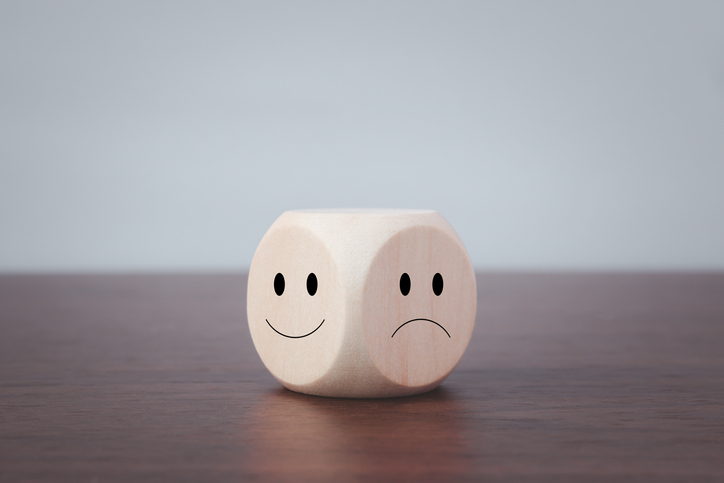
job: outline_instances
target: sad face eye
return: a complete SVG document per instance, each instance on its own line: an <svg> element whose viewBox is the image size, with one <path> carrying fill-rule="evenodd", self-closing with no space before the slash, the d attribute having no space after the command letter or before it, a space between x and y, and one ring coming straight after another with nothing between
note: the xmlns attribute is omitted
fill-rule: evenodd
<svg viewBox="0 0 724 483"><path fill-rule="evenodd" d="M436 273L433 277L432 282L432 289L436 296L440 296L443 290L443 279L440 273Z"/></svg>
<svg viewBox="0 0 724 483"><path fill-rule="evenodd" d="M400 276L400 280L399 284L400 290L403 296L407 296L409 294L411 286L411 281L409 276L407 273L403 273L401 277Z"/></svg>
<svg viewBox="0 0 724 483"><path fill-rule="evenodd" d="M409 294L411 287L411 281L409 275L404 272L400 278L399 284L400 290L403 296L407 296ZM432 283L432 287L433 291L436 296L440 296L443 290L443 279L441 273L437 273L433 276Z"/></svg>
<svg viewBox="0 0 724 483"><path fill-rule="evenodd" d="M284 277L281 273L277 273L274 279L274 288L275 292L279 297L283 294L285 287L285 282Z"/></svg>

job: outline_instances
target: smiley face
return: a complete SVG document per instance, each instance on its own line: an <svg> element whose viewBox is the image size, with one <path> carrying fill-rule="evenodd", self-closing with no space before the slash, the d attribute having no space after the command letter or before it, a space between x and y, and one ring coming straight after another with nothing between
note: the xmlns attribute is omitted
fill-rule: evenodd
<svg viewBox="0 0 724 483"><path fill-rule="evenodd" d="M322 326L325 320L324 318L317 327L310 332L302 335L288 335L278 330L270 323L268 319L264 319L273 331L282 336L293 339L298 339L310 336ZM278 296L282 296L284 292L286 283L283 275L281 272L276 274L274 281L274 291ZM311 297L317 293L318 283L315 273L310 273L307 278L307 291Z"/></svg>
<svg viewBox="0 0 724 483"><path fill-rule="evenodd" d="M247 297L247 312L250 330L255 345L265 365L279 380L289 386L301 386L312 383L323 376L329 370L341 345L342 335L343 307L337 267L323 242L310 231L296 226L270 230L259 245L250 268Z"/></svg>
<svg viewBox="0 0 724 483"><path fill-rule="evenodd" d="M476 307L476 293L474 273L462 244L447 233L433 227L413 227L400 232L385 243L372 262L364 291L363 301L364 329L368 350L377 369L394 382L409 387L419 387L436 384L452 370L460 359L472 334Z"/></svg>

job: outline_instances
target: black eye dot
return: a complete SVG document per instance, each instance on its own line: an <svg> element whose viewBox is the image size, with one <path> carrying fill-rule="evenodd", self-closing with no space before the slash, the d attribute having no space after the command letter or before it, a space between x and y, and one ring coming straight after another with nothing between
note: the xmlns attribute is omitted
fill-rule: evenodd
<svg viewBox="0 0 724 483"><path fill-rule="evenodd" d="M433 291L437 297L438 296L442 294L443 289L443 279L440 273L436 273L433 277L432 282L432 287Z"/></svg>
<svg viewBox="0 0 724 483"><path fill-rule="evenodd" d="M281 273L277 273L274 279L274 289L277 295L280 296L283 294L285 287L285 282L284 277Z"/></svg>
<svg viewBox="0 0 724 483"><path fill-rule="evenodd" d="M310 296L314 296L317 291L318 285L317 277L314 273L310 273L308 276L307 281L307 290Z"/></svg>
<svg viewBox="0 0 724 483"><path fill-rule="evenodd" d="M407 273L403 273L400 279L399 286L400 284L400 290L403 296L407 296L409 294L411 286L411 283L409 275Z"/></svg>

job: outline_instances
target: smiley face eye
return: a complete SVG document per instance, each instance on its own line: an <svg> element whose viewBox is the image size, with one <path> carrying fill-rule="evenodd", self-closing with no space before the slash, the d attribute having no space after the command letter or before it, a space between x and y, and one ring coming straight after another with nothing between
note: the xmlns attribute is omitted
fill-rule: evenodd
<svg viewBox="0 0 724 483"><path fill-rule="evenodd" d="M317 277L314 273L310 273L308 276L306 284L307 286L307 290L310 296L314 296L317 291L318 285Z"/></svg>
<svg viewBox="0 0 724 483"><path fill-rule="evenodd" d="M432 282L432 289L436 296L440 296L443 290L443 279L440 273L436 273L433 277Z"/></svg>
<svg viewBox="0 0 724 483"><path fill-rule="evenodd" d="M285 287L285 282L284 277L281 273L277 273L274 279L274 288L275 292L279 297L283 294Z"/></svg>
<svg viewBox="0 0 724 483"><path fill-rule="evenodd" d="M411 286L411 281L409 276L407 273L403 273L401 277L400 276L400 280L399 284L400 290L403 296L407 296L409 294Z"/></svg>

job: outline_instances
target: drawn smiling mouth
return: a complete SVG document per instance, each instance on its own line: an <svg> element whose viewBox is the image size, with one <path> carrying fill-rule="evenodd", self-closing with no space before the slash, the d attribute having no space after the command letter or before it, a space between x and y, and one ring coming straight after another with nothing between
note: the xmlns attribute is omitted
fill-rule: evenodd
<svg viewBox="0 0 724 483"><path fill-rule="evenodd" d="M273 330L280 335L284 337L295 339L303 338L308 336L312 334L318 330L322 325L325 321L327 319L323 319L321 323L315 329L308 333L303 335L295 336L285 334L279 331L271 325L271 323L266 319L265 319L267 323L271 328Z"/></svg>
<svg viewBox="0 0 724 483"><path fill-rule="evenodd" d="M400 325L393 333L391 337L395 337L393 336L404 326L412 322L419 321L424 321L432 323L436 325L442 329L450 339L451 337L447 330L440 324L433 320L424 318L416 318L407 321Z"/></svg>

